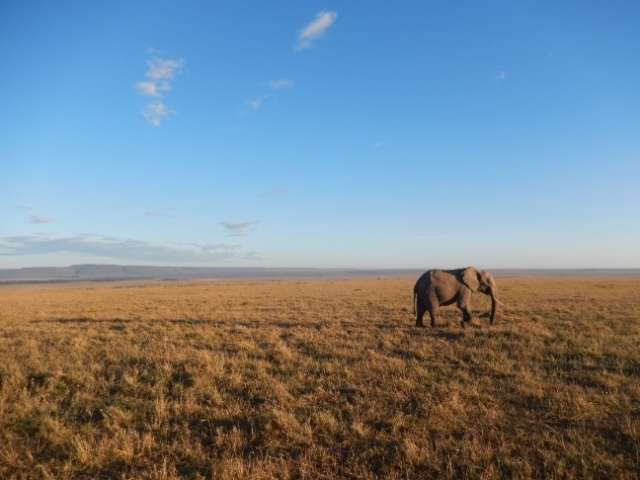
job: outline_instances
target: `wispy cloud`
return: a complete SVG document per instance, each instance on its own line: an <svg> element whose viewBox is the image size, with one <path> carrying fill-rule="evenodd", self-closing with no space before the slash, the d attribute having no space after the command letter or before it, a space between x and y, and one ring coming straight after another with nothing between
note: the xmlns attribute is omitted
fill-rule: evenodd
<svg viewBox="0 0 640 480"><path fill-rule="evenodd" d="M146 216L159 217L172 218L173 216L171 215L153 211L148 211L143 214Z"/></svg>
<svg viewBox="0 0 640 480"><path fill-rule="evenodd" d="M220 222L222 226L230 232L227 236L245 236L255 230L253 227L260 222L254 221L239 223L231 221Z"/></svg>
<svg viewBox="0 0 640 480"><path fill-rule="evenodd" d="M164 82L160 83L151 81L143 81L137 83L136 86L138 92L144 95L154 97L162 97L161 91L165 91L170 90L169 82Z"/></svg>
<svg viewBox="0 0 640 480"><path fill-rule="evenodd" d="M274 188L276 189L271 189L261 193L260 196L267 197L271 197L276 196L285 195L290 193L290 190L286 188Z"/></svg>
<svg viewBox="0 0 640 480"><path fill-rule="evenodd" d="M162 97L162 92L170 90L171 86L170 82L174 79L179 69L186 63L181 59L170 59L166 60L158 59L147 61L149 68L146 74L147 80L136 83L137 90L143 95L155 97Z"/></svg>
<svg viewBox="0 0 640 480"><path fill-rule="evenodd" d="M246 99L245 105L238 110L238 115L242 116L247 115L252 111L260 109L263 105L264 101L270 97L270 94L264 94L256 98L247 100ZM295 84L290 80L286 79L282 79L274 80L268 82L269 87L274 90L291 87Z"/></svg>
<svg viewBox="0 0 640 480"><path fill-rule="evenodd" d="M271 80L269 83L270 88L274 89L275 90L283 88L288 88L293 86L294 82L288 79L283 78L281 79L275 80Z"/></svg>
<svg viewBox="0 0 640 480"><path fill-rule="evenodd" d="M139 261L200 263L233 259L256 260L265 258L262 254L255 252L243 252L242 246L234 244L215 244L211 243L182 246L160 245L138 240L98 235L85 234L68 237L57 237L41 235L29 236L16 236L0 238L0 256L48 255L65 253L130 261Z"/></svg>
<svg viewBox="0 0 640 480"><path fill-rule="evenodd" d="M23 210L35 210L36 208L37 207L31 204L22 204L16 207L17 208Z"/></svg>
<svg viewBox="0 0 640 480"><path fill-rule="evenodd" d="M183 59L169 59L165 60L159 59L153 59L155 60L148 61L149 69L145 75L155 81L166 80L173 80L176 73L185 63Z"/></svg>
<svg viewBox="0 0 640 480"><path fill-rule="evenodd" d="M337 12L327 11L322 11L316 14L316 18L305 26L299 33L296 46L296 50L306 49L311 47L313 41L321 37L328 28L334 23L337 16Z"/></svg>
<svg viewBox="0 0 640 480"><path fill-rule="evenodd" d="M111 212L116 212L123 211L124 209L124 207L120 205L112 205L107 209Z"/></svg>
<svg viewBox="0 0 640 480"><path fill-rule="evenodd" d="M137 82L135 86L138 92L142 95L157 98L163 98L163 92L171 90L171 83L185 62L181 59L155 59L147 62L149 67L146 73L147 80ZM160 100L156 100L148 103L145 107L143 114L147 121L156 127L160 126L164 118L173 112Z"/></svg>
<svg viewBox="0 0 640 480"><path fill-rule="evenodd" d="M171 112L169 110L166 105L159 101L149 102L145 107L143 114L147 121L156 127L159 127L164 117L168 116Z"/></svg>
<svg viewBox="0 0 640 480"><path fill-rule="evenodd" d="M250 112L260 109L262 107L263 103L270 95L263 95L253 99L247 100L243 106L238 109L238 116L244 116L250 114Z"/></svg>
<svg viewBox="0 0 640 480"><path fill-rule="evenodd" d="M203 253L210 254L214 254L222 252L237 252L241 250L241 245L235 244L225 244L227 243L215 244L209 243L198 247L199 247Z"/></svg>
<svg viewBox="0 0 640 480"><path fill-rule="evenodd" d="M248 100L247 103L251 108L255 110L259 108L261 108L260 107L262 103L263 99L262 97L254 100Z"/></svg>
<svg viewBox="0 0 640 480"><path fill-rule="evenodd" d="M30 223L35 224L47 224L54 223L54 219L47 217L39 215L31 215L30 218Z"/></svg>
<svg viewBox="0 0 640 480"><path fill-rule="evenodd" d="M504 71L501 71L501 72L496 75L495 74L495 79L499 81L504 80L506 77L506 75Z"/></svg>
<svg viewBox="0 0 640 480"><path fill-rule="evenodd" d="M382 148L387 146L387 143L385 142L377 142L372 146L377 149Z"/></svg>

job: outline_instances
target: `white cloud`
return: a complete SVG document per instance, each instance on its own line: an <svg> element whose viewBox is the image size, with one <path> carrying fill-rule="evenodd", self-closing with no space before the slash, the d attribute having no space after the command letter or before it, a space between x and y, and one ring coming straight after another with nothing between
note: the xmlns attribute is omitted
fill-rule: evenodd
<svg viewBox="0 0 640 480"><path fill-rule="evenodd" d="M321 37L324 33L334 22L337 17L337 13L329 11L322 11L316 14L316 18L304 27L299 34L297 43L296 50L300 50L310 48L313 41Z"/></svg>
<svg viewBox="0 0 640 480"><path fill-rule="evenodd" d="M387 146L387 143L385 142L377 142L372 146L377 149Z"/></svg>
<svg viewBox="0 0 640 480"><path fill-rule="evenodd" d="M256 109L260 108L262 102L262 98L257 98L259 99L251 100L247 101L247 103L251 108Z"/></svg>
<svg viewBox="0 0 640 480"><path fill-rule="evenodd" d="M17 207L18 209L27 210L34 210L37 208L33 205L31 204L22 204Z"/></svg>
<svg viewBox="0 0 640 480"><path fill-rule="evenodd" d="M163 98L163 92L171 90L171 82L185 63L183 59L155 59L147 62L149 67L145 75L149 80L137 82L135 86L138 92L142 95L157 98ZM148 122L157 128L161 125L163 118L172 113L163 102L157 100L147 104L143 113Z"/></svg>
<svg viewBox="0 0 640 480"><path fill-rule="evenodd" d="M39 215L31 215L30 218L30 223L37 224L47 224L54 223L54 220L51 218Z"/></svg>
<svg viewBox="0 0 640 480"><path fill-rule="evenodd" d="M248 235L252 231L253 231L252 227L260 222L254 221L239 223L231 221L226 221L219 223L224 227L230 232L227 236L244 236Z"/></svg>
<svg viewBox="0 0 640 480"><path fill-rule="evenodd" d="M177 246L159 245L139 240L88 234L82 234L70 237L57 237L42 235L5 237L0 239L0 256L13 256L67 254L73 254L129 261L141 261L199 263L232 259L240 259L253 260L265 258L262 254L255 252L243 252L241 245L227 244L195 244L187 246Z"/></svg>
<svg viewBox="0 0 640 480"><path fill-rule="evenodd" d="M148 61L149 69L146 74L147 77L156 80L166 79L170 80L173 79L177 70L185 64L184 60L180 59L170 59L166 60L158 59L153 59L155 60Z"/></svg>
<svg viewBox="0 0 640 480"><path fill-rule="evenodd" d="M248 100L246 101L246 105L250 108L243 107L238 110L238 115L243 116L249 114L251 110L257 110L262 107L264 101L272 95L264 94L257 98ZM271 80L268 84L270 88L275 90L283 88L287 88L291 87L295 84L290 80L282 78L277 80Z"/></svg>
<svg viewBox="0 0 640 480"><path fill-rule="evenodd" d="M274 89L278 89L292 87L294 84L294 82L288 79L282 78L283 79L274 80L270 81L269 84L270 88Z"/></svg>
<svg viewBox="0 0 640 480"><path fill-rule="evenodd" d="M170 90L170 86L168 82L141 81L141 82L136 83L136 88L142 95L154 97L162 97L161 91L166 91Z"/></svg>
<svg viewBox="0 0 640 480"><path fill-rule="evenodd" d="M254 100L249 101L249 104L254 108L259 108L265 100L270 98L270 94L265 94Z"/></svg>
<svg viewBox="0 0 640 480"><path fill-rule="evenodd" d="M503 71L496 75L495 74L495 79L501 81L499 80L504 80L506 77L505 71L504 73Z"/></svg>
<svg viewBox="0 0 640 480"><path fill-rule="evenodd" d="M262 95L260 97L246 101L246 105L249 108L241 107L238 111L238 115L243 116L248 115L251 111L260 109L265 99L269 98L269 95Z"/></svg>
<svg viewBox="0 0 640 480"><path fill-rule="evenodd" d="M123 211L124 209L124 207L120 205L111 205L108 210L111 212L116 212Z"/></svg>
<svg viewBox="0 0 640 480"><path fill-rule="evenodd" d="M164 117L168 116L170 113L166 105L159 101L151 102L146 105L143 114L146 119L155 127L159 127Z"/></svg>
<svg viewBox="0 0 640 480"><path fill-rule="evenodd" d="M225 252L233 252L241 250L241 246L237 244L206 244L200 247L202 252L207 254Z"/></svg>

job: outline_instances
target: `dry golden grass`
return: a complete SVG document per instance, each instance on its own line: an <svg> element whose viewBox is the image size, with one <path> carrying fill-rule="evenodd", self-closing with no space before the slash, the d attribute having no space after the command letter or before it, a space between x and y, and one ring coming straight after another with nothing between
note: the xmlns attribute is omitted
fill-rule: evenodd
<svg viewBox="0 0 640 480"><path fill-rule="evenodd" d="M462 330L456 308L442 308L439 329L413 328L412 296L413 278L394 279L128 284L0 287L0 478L70 478L139 479L205 478L243 479L428 478L638 478L640 459L640 278L497 278L503 307L493 327L484 317ZM489 310L489 299L476 294L471 305L476 312Z"/></svg>

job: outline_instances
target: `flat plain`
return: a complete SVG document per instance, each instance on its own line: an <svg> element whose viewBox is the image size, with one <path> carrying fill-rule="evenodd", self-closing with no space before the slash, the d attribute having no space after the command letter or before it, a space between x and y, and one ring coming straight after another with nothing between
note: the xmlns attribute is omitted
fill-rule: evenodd
<svg viewBox="0 0 640 480"><path fill-rule="evenodd" d="M230 479L505 478L638 478L640 466L640 277L496 278L502 303L495 325L488 326L489 298L475 294L471 306L478 316L468 328L459 327L460 313L455 307L442 307L438 328L415 329L411 290L416 278L396 278L114 283L0 286L0 478L111 479Z"/></svg>

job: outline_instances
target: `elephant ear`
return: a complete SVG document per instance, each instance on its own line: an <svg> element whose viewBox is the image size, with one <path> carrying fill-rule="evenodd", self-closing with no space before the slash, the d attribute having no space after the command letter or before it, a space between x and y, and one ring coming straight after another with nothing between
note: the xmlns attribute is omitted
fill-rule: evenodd
<svg viewBox="0 0 640 480"><path fill-rule="evenodd" d="M462 276L462 280L465 285L470 288L472 292L476 292L480 286L480 283L478 278L479 274L478 270L472 267L467 267L463 272Z"/></svg>

